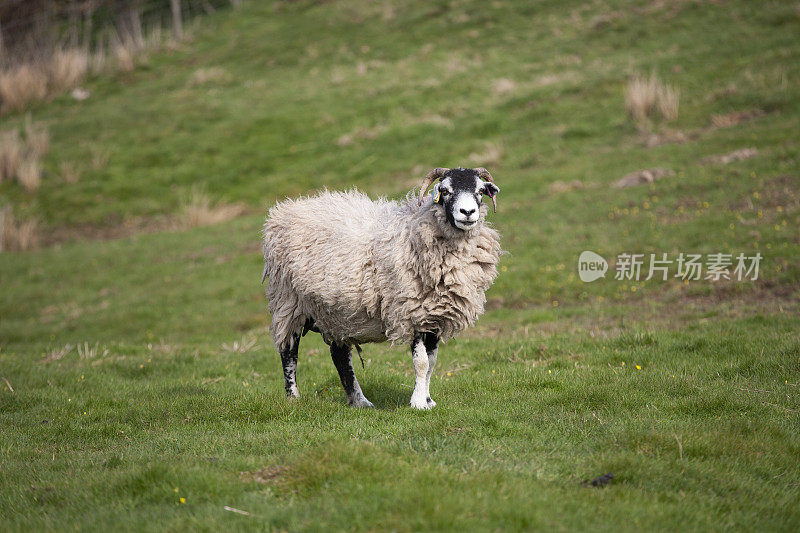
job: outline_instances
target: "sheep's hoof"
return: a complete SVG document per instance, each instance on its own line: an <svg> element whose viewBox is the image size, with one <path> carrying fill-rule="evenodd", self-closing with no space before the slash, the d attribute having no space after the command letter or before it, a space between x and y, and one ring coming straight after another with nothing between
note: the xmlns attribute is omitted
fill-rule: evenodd
<svg viewBox="0 0 800 533"><path fill-rule="evenodd" d="M437 403L429 397L427 397L426 401L430 409L431 408L436 407Z"/></svg>
<svg viewBox="0 0 800 533"><path fill-rule="evenodd" d="M348 398L348 405L352 407L363 408L374 408L374 405L362 395L351 398Z"/></svg>
<svg viewBox="0 0 800 533"><path fill-rule="evenodd" d="M428 410L432 408L436 403L428 403L427 399L423 398L422 399L418 398L412 397L409 405L413 408L423 410Z"/></svg>

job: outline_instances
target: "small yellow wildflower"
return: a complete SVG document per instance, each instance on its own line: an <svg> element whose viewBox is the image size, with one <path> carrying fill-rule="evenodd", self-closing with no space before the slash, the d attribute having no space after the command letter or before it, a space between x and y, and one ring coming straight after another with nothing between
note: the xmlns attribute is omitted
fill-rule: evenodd
<svg viewBox="0 0 800 533"><path fill-rule="evenodd" d="M642 368L641 366L637 364L638 365L635 365L637 370L641 370Z"/></svg>
<svg viewBox="0 0 800 533"><path fill-rule="evenodd" d="M143 366L145 365L141 364L139 366L140 369L144 367Z"/></svg>
<svg viewBox="0 0 800 533"><path fill-rule="evenodd" d="M185 504L186 503L186 499L185 497L181 497L179 500L181 504Z"/></svg>
<svg viewBox="0 0 800 533"><path fill-rule="evenodd" d="M177 487L173 489L173 491L174 493L178 493L179 489Z"/></svg>

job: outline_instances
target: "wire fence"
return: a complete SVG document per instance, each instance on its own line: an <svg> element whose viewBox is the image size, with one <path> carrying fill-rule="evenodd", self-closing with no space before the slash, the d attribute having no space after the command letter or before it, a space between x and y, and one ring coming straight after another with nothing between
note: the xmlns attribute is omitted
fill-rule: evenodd
<svg viewBox="0 0 800 533"><path fill-rule="evenodd" d="M149 33L170 29L178 39L182 36L184 23L200 16L237 6L241 0L0 0L0 64L20 63L59 47L81 48L88 51L107 46L111 41L132 42L141 45Z"/></svg>

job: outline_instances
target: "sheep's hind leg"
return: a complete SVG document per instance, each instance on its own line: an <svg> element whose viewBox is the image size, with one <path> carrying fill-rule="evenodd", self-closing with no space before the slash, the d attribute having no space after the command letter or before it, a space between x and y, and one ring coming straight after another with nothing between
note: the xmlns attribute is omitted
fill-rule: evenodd
<svg viewBox="0 0 800 533"><path fill-rule="evenodd" d="M429 404L429 392L428 388L429 382L429 377L428 373L430 368L429 359L429 355L424 342L424 334L418 334L412 343L412 358L415 371L415 384L410 403L411 407L418 409L431 409L435 404L431 401Z"/></svg>
<svg viewBox="0 0 800 533"><path fill-rule="evenodd" d="M431 407L436 407L436 402L430 397L430 381L437 361L437 357L439 338L435 335L431 333L425 333L423 336L423 343L424 343L428 358L428 369L426 375L426 389L428 394L426 400L427 404Z"/></svg>
<svg viewBox="0 0 800 533"><path fill-rule="evenodd" d="M364 395L356 378L353 368L351 357L351 347L346 345L340 345L333 343L331 345L331 356L338 372L346 395L348 404L354 407L375 407Z"/></svg>
<svg viewBox="0 0 800 533"><path fill-rule="evenodd" d="M280 352L285 382L285 388L287 397L291 398L295 398L299 396L299 392L296 380L296 372L297 366L300 335L294 334L290 345L283 348Z"/></svg>

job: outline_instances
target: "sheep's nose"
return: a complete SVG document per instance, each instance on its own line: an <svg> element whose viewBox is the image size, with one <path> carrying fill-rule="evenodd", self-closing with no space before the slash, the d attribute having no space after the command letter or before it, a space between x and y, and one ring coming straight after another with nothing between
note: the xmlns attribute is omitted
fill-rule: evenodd
<svg viewBox="0 0 800 533"><path fill-rule="evenodd" d="M475 209L463 209L463 208L459 211L463 214L468 217L475 213Z"/></svg>

